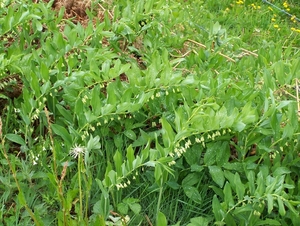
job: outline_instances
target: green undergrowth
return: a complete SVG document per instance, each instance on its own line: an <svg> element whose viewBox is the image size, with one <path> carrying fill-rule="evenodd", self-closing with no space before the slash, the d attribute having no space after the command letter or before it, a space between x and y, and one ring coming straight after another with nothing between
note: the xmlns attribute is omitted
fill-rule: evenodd
<svg viewBox="0 0 300 226"><path fill-rule="evenodd" d="M1 154L0 187L1 200L0 222L5 225L206 225L297 225L300 211L299 152L299 115L300 25L296 18L300 18L298 1L199 1L160 0L120 1L93 1L91 8L86 10L89 21L83 24L64 18L64 9L55 12L51 7L53 2L9 1L1 2L0 13L0 93L0 128ZM22 88L21 95L12 97L7 94L20 79ZM278 10L267 2L283 10Z"/></svg>

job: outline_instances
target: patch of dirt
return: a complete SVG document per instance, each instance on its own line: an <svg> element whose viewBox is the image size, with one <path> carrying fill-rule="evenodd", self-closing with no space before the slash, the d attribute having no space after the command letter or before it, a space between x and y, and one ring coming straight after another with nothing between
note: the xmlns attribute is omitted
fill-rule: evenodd
<svg viewBox="0 0 300 226"><path fill-rule="evenodd" d="M4 96L0 96L0 107L1 111L0 112L0 116L2 113L2 109L3 111L6 103L7 103L7 99L5 98L11 98L11 99L19 97L21 95L23 86L20 76L16 74L15 74L0 79L0 94Z"/></svg>
<svg viewBox="0 0 300 226"><path fill-rule="evenodd" d="M54 9L59 11L61 9L60 8L64 7L65 9L65 15L64 15L66 19L73 18L74 18L75 21L85 21L86 17L87 17L86 10L91 8L91 1L89 0L55 0L53 6Z"/></svg>
<svg viewBox="0 0 300 226"><path fill-rule="evenodd" d="M84 26L86 26L89 21L89 20L88 16L86 12L87 10L91 10L92 6L92 1L90 0L55 0L52 6L52 7L55 11L59 11L63 6L65 9L64 18L72 20L72 22L76 23L80 23ZM97 13L97 18L101 21L103 21L105 11L107 11L100 3L98 3L93 6L93 11ZM108 12L112 20L112 14L108 10ZM44 0L44 2L48 2L50 0Z"/></svg>

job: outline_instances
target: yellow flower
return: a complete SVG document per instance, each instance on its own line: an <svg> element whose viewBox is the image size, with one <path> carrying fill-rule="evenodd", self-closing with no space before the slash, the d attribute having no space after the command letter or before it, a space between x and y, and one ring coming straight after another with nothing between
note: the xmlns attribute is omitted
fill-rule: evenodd
<svg viewBox="0 0 300 226"><path fill-rule="evenodd" d="M279 28L279 25L275 24L274 23L274 28Z"/></svg>
<svg viewBox="0 0 300 226"><path fill-rule="evenodd" d="M299 33L300 33L300 29L297 29L292 27L291 30L296 32Z"/></svg>
<svg viewBox="0 0 300 226"><path fill-rule="evenodd" d="M271 21L274 22L277 20L274 18L272 18Z"/></svg>
<svg viewBox="0 0 300 226"><path fill-rule="evenodd" d="M296 23L296 16L292 16L291 19L292 22L295 23Z"/></svg>

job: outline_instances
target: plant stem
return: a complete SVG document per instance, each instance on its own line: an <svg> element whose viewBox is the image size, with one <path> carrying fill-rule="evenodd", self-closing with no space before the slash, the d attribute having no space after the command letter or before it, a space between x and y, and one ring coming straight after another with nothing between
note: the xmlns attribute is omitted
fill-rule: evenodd
<svg viewBox="0 0 300 226"><path fill-rule="evenodd" d="M157 206L156 216L157 218L160 208L161 200L162 198L163 186L161 185L159 190L159 194Z"/></svg>
<svg viewBox="0 0 300 226"><path fill-rule="evenodd" d="M79 191L79 200L80 204L79 217L79 221L80 223L82 219L83 221L82 216L83 210L82 197L82 193L81 178L81 156L82 158L81 154L79 154L78 159L78 175Z"/></svg>

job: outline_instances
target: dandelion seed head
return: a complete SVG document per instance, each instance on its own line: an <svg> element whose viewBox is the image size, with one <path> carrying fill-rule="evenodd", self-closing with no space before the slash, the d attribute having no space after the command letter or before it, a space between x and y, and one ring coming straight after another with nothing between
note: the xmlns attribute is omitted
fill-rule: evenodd
<svg viewBox="0 0 300 226"><path fill-rule="evenodd" d="M77 158L78 156L82 154L83 156L85 153L86 149L84 147L75 145L75 147L70 150L70 154L73 158Z"/></svg>

